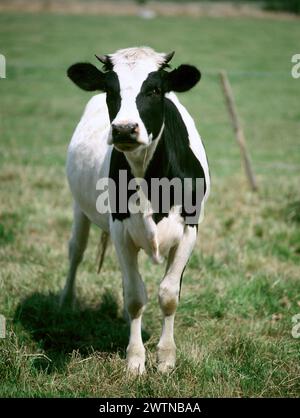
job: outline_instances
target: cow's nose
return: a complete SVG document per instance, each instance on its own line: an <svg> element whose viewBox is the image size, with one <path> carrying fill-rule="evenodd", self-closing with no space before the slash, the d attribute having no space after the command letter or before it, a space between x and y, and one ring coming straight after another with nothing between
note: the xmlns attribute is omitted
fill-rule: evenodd
<svg viewBox="0 0 300 418"><path fill-rule="evenodd" d="M121 142L128 142L137 141L138 133L139 129L138 128L138 124L136 123L129 123L125 124L112 124L112 138L114 143Z"/></svg>

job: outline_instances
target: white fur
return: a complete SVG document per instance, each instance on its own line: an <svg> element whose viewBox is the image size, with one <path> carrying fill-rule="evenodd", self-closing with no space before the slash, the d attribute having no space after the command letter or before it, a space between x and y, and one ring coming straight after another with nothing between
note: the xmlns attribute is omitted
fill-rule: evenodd
<svg viewBox="0 0 300 418"><path fill-rule="evenodd" d="M100 94L93 97L88 103L81 119L73 135L68 149L67 160L67 176L72 194L84 214L94 223L106 231L109 231L109 214L102 214L97 211L95 203L99 193L96 189L97 180L102 177L108 177L110 158L112 147L107 145L107 138L110 126L105 94Z"/></svg>

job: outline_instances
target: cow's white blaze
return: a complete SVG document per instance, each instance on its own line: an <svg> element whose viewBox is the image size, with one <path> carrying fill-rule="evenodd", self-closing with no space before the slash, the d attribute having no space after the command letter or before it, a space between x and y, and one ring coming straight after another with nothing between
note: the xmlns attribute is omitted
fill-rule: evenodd
<svg viewBox="0 0 300 418"><path fill-rule="evenodd" d="M136 99L141 90L142 85L150 73L158 70L163 63L165 58L164 54L157 53L150 48L132 48L119 51L109 57L114 67L114 71L118 77L120 88L121 105L118 113L112 123L115 125L127 124L131 123L133 124L137 123L139 128L138 142L147 146L152 142L153 138L152 132L148 134L145 126L140 116L136 103ZM108 140L108 144L112 144L112 136L110 132Z"/></svg>

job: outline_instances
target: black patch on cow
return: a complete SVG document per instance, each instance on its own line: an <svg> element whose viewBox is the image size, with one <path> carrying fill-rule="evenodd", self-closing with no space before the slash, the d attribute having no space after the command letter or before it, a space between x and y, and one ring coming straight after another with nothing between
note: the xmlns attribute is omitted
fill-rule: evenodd
<svg viewBox="0 0 300 418"><path fill-rule="evenodd" d="M113 64L110 57L108 56L110 55L106 55L105 57L106 61L103 65L103 71L105 71L105 72L113 70Z"/></svg>
<svg viewBox="0 0 300 418"><path fill-rule="evenodd" d="M143 83L140 91L136 98L136 104L141 118L146 128L148 135L152 134L154 139L158 136L161 129L163 123L164 113L164 85L162 76L163 72L157 71L149 74L147 78Z"/></svg>
<svg viewBox="0 0 300 418"><path fill-rule="evenodd" d="M151 201L151 178L157 178L159 179L166 178L171 181L175 177L182 181L183 196L185 192L183 180L187 178L193 179L192 186L191 195L190 197L194 205L196 202L196 178L204 178L204 194L206 190L206 183L203 169L200 163L190 148L189 143L188 133L179 111L171 100L164 98L165 123L165 129L145 173L144 177L148 186L148 196ZM119 203L118 197L119 193L119 170L126 170L127 174L127 184L133 177L129 164L124 154L114 149L112 151L109 176L115 181L116 187L116 213L112 213L113 220L117 219L121 221L130 216L128 205L125 213L118 213ZM168 216L169 211L164 212L160 204L158 212L153 214L153 219L157 223L164 217ZM195 216L196 212L192 213L186 213L184 207L181 214L187 225L195 226L196 220L192 223L185 218ZM173 187L170 190L170 208L175 204ZM128 191L128 200L135 191Z"/></svg>
<svg viewBox="0 0 300 418"><path fill-rule="evenodd" d="M189 141L187 129L177 108L171 100L164 98L165 125L165 129L146 171L145 176L146 182L150 185L151 178L166 178L171 181L174 178L179 178L182 182L183 196L185 192L183 182L185 178L189 178L193 179L192 183L191 198L194 205L196 202L196 178L204 178L204 194L206 190L206 182L203 167L192 151L189 145ZM156 224L164 217L169 215L162 211L160 205L160 210L153 215ZM190 223L186 218L195 216L196 212L192 213L187 213L182 207L182 215L187 225L193 225L197 222ZM170 207L174 206L174 192L172 187L170 190ZM148 185L149 197L151 201L151 189Z"/></svg>
<svg viewBox="0 0 300 418"><path fill-rule="evenodd" d="M115 199L116 207L116 211L112 213L112 219L122 221L130 216L130 213L128 207L128 201L131 195L136 192L128 190L128 184L134 177L132 174L131 169L127 160L123 152L119 152L114 147L112 150L110 163L109 178L113 180L116 186L116 194ZM119 181L119 171L126 171L127 175L127 201L126 210L123 212L120 211L120 204L119 199L120 187L122 187Z"/></svg>
<svg viewBox="0 0 300 418"><path fill-rule="evenodd" d="M184 266L184 268L181 274L180 280L179 295L179 301L181 297L181 293L182 285L183 277L187 264Z"/></svg>
<svg viewBox="0 0 300 418"><path fill-rule="evenodd" d="M112 121L116 116L119 111L121 104L120 87L119 80L117 74L113 71L109 71L111 72L105 73L105 84L104 88L106 93L106 101L108 109L110 121Z"/></svg>

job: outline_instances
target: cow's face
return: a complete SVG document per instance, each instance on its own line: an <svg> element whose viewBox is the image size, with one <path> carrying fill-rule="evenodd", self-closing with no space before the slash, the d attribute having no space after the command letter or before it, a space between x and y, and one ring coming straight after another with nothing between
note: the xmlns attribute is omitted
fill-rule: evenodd
<svg viewBox="0 0 300 418"><path fill-rule="evenodd" d="M170 91L180 92L189 90L200 80L200 73L194 66L183 65L172 71L163 70L174 54L159 54L149 48L130 48L111 55L98 58L104 65L105 71L101 71L91 64L85 63L73 64L68 71L68 76L80 87L85 90L92 91L100 90L106 92L106 100L111 123L110 133L107 142L114 145L119 151L132 151L142 146L147 146L160 137L164 127L164 94Z"/></svg>

